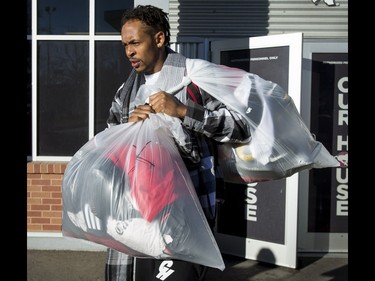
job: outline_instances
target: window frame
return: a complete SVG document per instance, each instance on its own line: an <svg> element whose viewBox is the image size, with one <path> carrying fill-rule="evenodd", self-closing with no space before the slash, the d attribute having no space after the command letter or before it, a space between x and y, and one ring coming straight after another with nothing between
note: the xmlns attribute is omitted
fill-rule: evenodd
<svg viewBox="0 0 375 281"><path fill-rule="evenodd" d="M89 0L89 34L48 35L37 35L37 9L38 1L31 1L31 36L27 35L27 39L31 41L31 110L32 120L31 155L26 156L28 161L70 161L73 155L69 156L45 156L37 154L38 141L37 136L37 118L38 110L37 106L38 92L37 75L38 77L37 54L37 47L38 41L88 41L89 45L89 60L88 64L89 80L89 114L88 118L89 122L88 133L88 140L94 136L94 129L95 121L94 117L95 103L95 43L98 41L121 41L121 35L95 35L95 0Z"/></svg>

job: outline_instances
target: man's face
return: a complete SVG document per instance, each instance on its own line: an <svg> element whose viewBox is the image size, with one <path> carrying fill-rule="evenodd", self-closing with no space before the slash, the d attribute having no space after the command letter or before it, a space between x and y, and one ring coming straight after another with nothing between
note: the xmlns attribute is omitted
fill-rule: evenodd
<svg viewBox="0 0 375 281"><path fill-rule="evenodd" d="M131 20L124 24L121 31L122 43L124 43L126 55L129 59L132 67L138 72L143 72L146 74L151 74L160 71L164 62L163 53L164 49L162 36L164 38L162 33L153 34L150 28L148 28L145 24L138 20Z"/></svg>

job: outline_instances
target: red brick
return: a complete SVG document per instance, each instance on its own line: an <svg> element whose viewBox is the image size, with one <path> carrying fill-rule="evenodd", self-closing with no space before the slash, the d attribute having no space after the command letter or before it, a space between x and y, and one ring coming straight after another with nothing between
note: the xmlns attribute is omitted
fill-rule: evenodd
<svg viewBox="0 0 375 281"><path fill-rule="evenodd" d="M48 231L57 231L61 232L62 230L62 226L60 225L43 225L43 230Z"/></svg>
<svg viewBox="0 0 375 281"><path fill-rule="evenodd" d="M50 210L50 206L48 205L32 205L31 208L31 210L35 211L36 210Z"/></svg>
<svg viewBox="0 0 375 281"><path fill-rule="evenodd" d="M46 224L50 223L50 218L31 218L31 223L34 224Z"/></svg>
<svg viewBox="0 0 375 281"><path fill-rule="evenodd" d="M27 163L27 214L27 231L41 232L46 231L61 232L62 216L62 183L65 170L68 162L51 162L47 161L43 162L31 162Z"/></svg>

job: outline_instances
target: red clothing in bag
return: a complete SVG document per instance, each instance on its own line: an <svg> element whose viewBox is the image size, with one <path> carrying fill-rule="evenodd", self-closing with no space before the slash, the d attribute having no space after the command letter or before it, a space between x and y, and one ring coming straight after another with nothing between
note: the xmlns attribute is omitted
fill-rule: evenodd
<svg viewBox="0 0 375 281"><path fill-rule="evenodd" d="M174 172L173 161L168 151L156 144L150 142L145 144L141 149L134 146L116 146L114 150L108 153L107 157L112 160L114 164L125 172L129 179L130 191L130 195L139 211L146 220L150 222L158 215L163 208L174 201L177 197L174 191ZM164 172L169 165L170 167L165 174Z"/></svg>

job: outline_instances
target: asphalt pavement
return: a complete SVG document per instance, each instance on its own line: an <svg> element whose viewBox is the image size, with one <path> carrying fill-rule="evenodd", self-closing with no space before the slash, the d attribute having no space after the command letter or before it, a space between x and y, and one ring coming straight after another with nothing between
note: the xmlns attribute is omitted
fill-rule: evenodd
<svg viewBox="0 0 375 281"><path fill-rule="evenodd" d="M205 281L348 281L348 260L347 255L342 256L330 255L315 257L298 257L298 267L294 269L278 266L228 255L222 255L226 266L223 272L217 269L209 268ZM27 281L104 281L104 272L106 256L106 252L100 251L43 250L27 250Z"/></svg>

